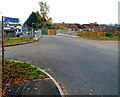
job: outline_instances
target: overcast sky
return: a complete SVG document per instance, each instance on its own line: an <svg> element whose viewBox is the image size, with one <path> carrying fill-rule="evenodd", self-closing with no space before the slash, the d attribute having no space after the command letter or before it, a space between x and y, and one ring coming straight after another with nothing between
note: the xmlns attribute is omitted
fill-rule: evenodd
<svg viewBox="0 0 120 97"><path fill-rule="evenodd" d="M22 24L27 19L32 12L33 11L39 11L40 7L39 8L38 2L44 1L42 2L45 2L46 1L47 3L50 7L49 17L52 17L54 23L63 23L61 22L70 23L78 23L83 24L87 23L96 22L100 24L103 24L118 23L118 4L119 0L5 0L0 0L0 16L5 15L3 16L19 18Z"/></svg>

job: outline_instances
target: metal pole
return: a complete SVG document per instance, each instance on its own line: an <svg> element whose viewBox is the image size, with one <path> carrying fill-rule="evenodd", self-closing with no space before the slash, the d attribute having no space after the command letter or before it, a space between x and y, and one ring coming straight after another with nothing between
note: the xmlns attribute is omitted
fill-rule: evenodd
<svg viewBox="0 0 120 97"><path fill-rule="evenodd" d="M4 20L3 21L4 17L2 15L2 66L4 66L4 22L3 24Z"/></svg>
<svg viewBox="0 0 120 97"><path fill-rule="evenodd" d="M34 38L33 30L33 26L32 29L32 35Z"/></svg>

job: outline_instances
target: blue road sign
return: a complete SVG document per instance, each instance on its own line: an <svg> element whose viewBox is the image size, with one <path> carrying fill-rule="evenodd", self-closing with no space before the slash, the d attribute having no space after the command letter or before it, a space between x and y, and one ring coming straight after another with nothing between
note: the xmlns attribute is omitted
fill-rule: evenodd
<svg viewBox="0 0 120 97"><path fill-rule="evenodd" d="M28 30L25 28L22 29L23 32L27 32Z"/></svg>
<svg viewBox="0 0 120 97"><path fill-rule="evenodd" d="M4 21L6 22L10 22L19 23L19 19L17 18L4 17Z"/></svg>

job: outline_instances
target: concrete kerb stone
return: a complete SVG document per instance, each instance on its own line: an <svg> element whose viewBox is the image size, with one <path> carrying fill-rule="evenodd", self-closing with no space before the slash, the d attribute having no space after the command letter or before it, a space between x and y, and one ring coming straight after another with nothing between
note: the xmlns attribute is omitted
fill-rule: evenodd
<svg viewBox="0 0 120 97"><path fill-rule="evenodd" d="M42 37L38 37L38 38L33 40L33 41L26 42L14 44L4 45L4 47L14 46L27 44L32 43L37 41Z"/></svg>
<svg viewBox="0 0 120 97"><path fill-rule="evenodd" d="M33 65L30 65L37 68L44 73L49 76L49 77L53 82L56 86L61 96L61 97L65 97L65 96L60 86L52 76L43 70ZM12 60L9 61L13 61L18 62L24 63L24 62Z"/></svg>
<svg viewBox="0 0 120 97"><path fill-rule="evenodd" d="M58 89L62 97L64 97L64 94L61 88L54 78L49 74L43 70L39 68L38 69L40 70L50 77L51 80L52 78L52 80ZM36 67L34 65L31 66Z"/></svg>
<svg viewBox="0 0 120 97"><path fill-rule="evenodd" d="M78 37L81 39L91 40L102 41L120 41L119 39L112 40L108 39L109 40L105 39L107 40L103 39L104 40L97 39L93 39L82 37Z"/></svg>
<svg viewBox="0 0 120 97"><path fill-rule="evenodd" d="M42 36L36 38L32 38L35 40L33 41L38 41Z"/></svg>

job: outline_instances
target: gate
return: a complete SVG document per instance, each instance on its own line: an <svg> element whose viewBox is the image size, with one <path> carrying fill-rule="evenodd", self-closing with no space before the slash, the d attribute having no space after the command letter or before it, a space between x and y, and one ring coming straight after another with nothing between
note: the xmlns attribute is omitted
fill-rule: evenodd
<svg viewBox="0 0 120 97"><path fill-rule="evenodd" d="M42 35L48 35L48 28L41 28Z"/></svg>

